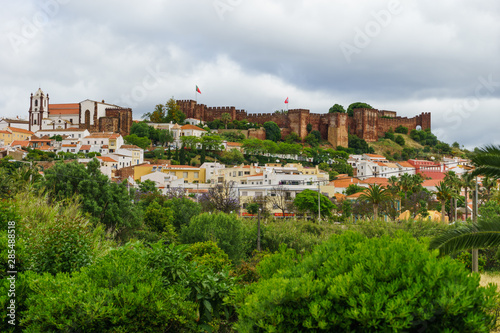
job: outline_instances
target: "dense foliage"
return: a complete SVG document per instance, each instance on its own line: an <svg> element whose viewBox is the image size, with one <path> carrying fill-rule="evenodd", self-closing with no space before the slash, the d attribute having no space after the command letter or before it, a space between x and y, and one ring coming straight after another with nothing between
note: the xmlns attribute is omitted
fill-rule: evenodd
<svg viewBox="0 0 500 333"><path fill-rule="evenodd" d="M449 258L437 259L435 254L427 251L426 245L405 234L400 234L396 237L367 238L358 234L349 233L333 238L315 248L312 253L301 258L292 250L281 249L280 253L263 260L257 267L262 279L236 295L239 318L236 328L239 332L255 332L272 331L276 332L329 331L369 332L392 331L415 331L424 330L432 332L461 331L488 332L493 323L493 317L489 313L493 305L494 287L479 287L479 276L469 274L461 264Z"/></svg>

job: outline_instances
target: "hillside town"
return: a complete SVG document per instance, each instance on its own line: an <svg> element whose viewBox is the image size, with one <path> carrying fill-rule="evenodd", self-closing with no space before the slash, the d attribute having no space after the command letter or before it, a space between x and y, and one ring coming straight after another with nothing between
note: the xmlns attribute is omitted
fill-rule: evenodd
<svg viewBox="0 0 500 333"><path fill-rule="evenodd" d="M320 193L339 206L345 200L356 201L364 190L376 186L387 189L405 177L420 175L422 188L433 195L433 200L438 201L436 194L439 184L450 175L460 178L473 170L470 160L451 154L442 154L437 161L434 156L427 159L410 158L406 160L400 160L374 153L345 153L341 159L332 150L320 159L306 150L317 145L308 141L314 130L303 122L304 128L303 138L297 135L294 143L300 143L298 151L256 150L249 141L264 142L269 136L264 127L250 123L248 130L227 130L227 123L234 121L243 113L233 108L200 109L197 104L184 101L172 101L175 111L183 115L181 122L159 122L132 120L132 110L115 105L88 100L79 103L61 104L49 104L49 96L40 89L31 95L27 121L20 117L13 119L5 118L0 120L0 157L20 161L29 161L43 165L49 160L70 159L86 164L95 158L100 163L100 171L113 182L126 184L127 188L139 190L142 184L151 184L165 196L173 188L196 200L215 186L230 186L230 194L239 204L235 211L242 216L256 216L245 209L248 204L260 198L272 198L265 203L265 212L276 217L294 217L297 213L292 204L298 193L308 190ZM152 142L141 148L132 141L131 130L145 126L157 131L163 131L169 135L168 142ZM467 189L460 188L459 196L467 197L463 207L456 207L446 216L445 221L459 217L464 220L474 212L474 199L466 196ZM199 157L180 165L179 150L189 150L194 157L203 147L213 157L202 161ZM242 160L237 159L225 164L221 160L221 155L238 153ZM277 141L296 135L290 128L282 128ZM350 171L332 173L327 170L340 164L346 164ZM192 116L212 113L205 119L188 118L183 112L189 105L192 109L187 112ZM51 157L36 161L30 153L37 151ZM281 195L285 196L284 200L287 204L277 204L273 198ZM405 217L409 213L400 208L394 218ZM219 122L219 127L212 129L206 125L210 122ZM248 139L237 142L227 140L238 136ZM387 120L388 111L379 115L381 120ZM245 163L243 155L250 156L251 163ZM359 114L365 109L356 109L354 115ZM439 214L427 218L442 219ZM171 156L174 151L178 155L175 159ZM265 157L264 162L254 156ZM159 119L154 113L149 117ZM430 127L430 117L427 122Z"/></svg>

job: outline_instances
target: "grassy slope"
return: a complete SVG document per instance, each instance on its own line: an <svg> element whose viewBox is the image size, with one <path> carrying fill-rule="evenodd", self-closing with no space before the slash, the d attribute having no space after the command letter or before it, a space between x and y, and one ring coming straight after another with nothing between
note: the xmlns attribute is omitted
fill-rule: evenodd
<svg viewBox="0 0 500 333"><path fill-rule="evenodd" d="M393 141L388 139L381 139L378 141L369 143L370 146L374 148L376 154L385 155L389 152L392 156L396 152L400 154L404 148ZM408 135L400 134L394 134L397 135L402 135L405 141L405 147L418 148L422 149L424 147L412 139Z"/></svg>

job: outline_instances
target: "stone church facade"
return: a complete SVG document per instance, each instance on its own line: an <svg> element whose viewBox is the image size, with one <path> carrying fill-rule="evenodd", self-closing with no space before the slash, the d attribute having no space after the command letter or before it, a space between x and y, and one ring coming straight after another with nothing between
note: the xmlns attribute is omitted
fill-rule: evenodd
<svg viewBox="0 0 500 333"><path fill-rule="evenodd" d="M86 129L92 132L110 132L119 133L124 136L129 134L132 123L132 110L108 103L95 101L87 99L79 103L53 104L49 104L49 95L44 93L40 88L35 94L31 93L28 122L30 131L61 129L74 128Z"/></svg>

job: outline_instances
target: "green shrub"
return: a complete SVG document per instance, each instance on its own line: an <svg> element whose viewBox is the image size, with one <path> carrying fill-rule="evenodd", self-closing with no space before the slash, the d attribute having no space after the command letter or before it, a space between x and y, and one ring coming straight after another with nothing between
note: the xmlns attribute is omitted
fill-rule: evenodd
<svg viewBox="0 0 500 333"><path fill-rule="evenodd" d="M421 331L434 332L488 332L494 317L489 314L494 304L495 287L491 286L485 288L479 286L479 274L472 275L459 263L450 258L437 258L437 251L429 252L426 245L405 233L400 233L394 237L387 236L369 238L357 233L349 232L339 236L335 236L315 248L312 253L301 258L286 250L263 260L258 266L258 270L265 273L258 282L236 293L234 299L240 319L234 328L239 332L301 332L308 331L357 332Z"/></svg>
<svg viewBox="0 0 500 333"><path fill-rule="evenodd" d="M470 271L472 270L472 254L470 250L468 251L463 251L458 254L454 259L461 263ZM478 271L483 273L485 264L486 263L484 258L485 257L480 254L478 256Z"/></svg>
<svg viewBox="0 0 500 333"><path fill-rule="evenodd" d="M182 243L189 244L200 242L211 241L215 242L227 254L231 260L239 260L245 255L244 251L242 221L235 216L223 213L209 214L211 213L205 213L192 218L189 224L182 229L180 236Z"/></svg>
<svg viewBox="0 0 500 333"><path fill-rule="evenodd" d="M48 274L40 275L30 272L26 276L27 283L32 291L27 300L28 307L22 318L20 326L31 332L50 332L54 331L75 332L156 332L169 330L176 331L194 330L196 326L196 303L189 300L190 290L179 284L165 286L160 275L149 267L145 259L146 251L139 242L112 251L92 265L72 274L61 273L54 276Z"/></svg>
<svg viewBox="0 0 500 333"><path fill-rule="evenodd" d="M94 236L91 225L86 216L81 213L79 203L71 199L67 199L50 205L46 197L39 197L29 193L20 193L16 198L16 204L21 220L16 231L25 244L26 257L28 257L27 268L40 273L47 272L53 274L61 272L72 272L92 263L93 247Z"/></svg>
<svg viewBox="0 0 500 333"><path fill-rule="evenodd" d="M188 259L193 262L200 266L204 266L214 270L214 271L219 272L231 265L227 254L223 250L219 248L215 242L211 241L207 241L191 244L186 250L189 254Z"/></svg>

